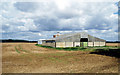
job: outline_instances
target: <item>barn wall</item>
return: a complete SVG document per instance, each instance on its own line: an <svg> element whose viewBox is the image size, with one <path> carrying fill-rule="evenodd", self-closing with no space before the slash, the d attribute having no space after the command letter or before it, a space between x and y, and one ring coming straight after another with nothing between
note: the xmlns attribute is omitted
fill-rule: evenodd
<svg viewBox="0 0 120 75"><path fill-rule="evenodd" d="M65 47L73 47L73 42L65 42Z"/></svg>
<svg viewBox="0 0 120 75"><path fill-rule="evenodd" d="M43 42L42 45L54 47L73 47L80 46L80 42L58 42L54 43L56 42L51 43L47 43ZM107 46L113 46L113 44L108 43L106 44L105 42L88 42L88 46L105 46L105 43L106 45ZM118 46L118 44L114 44L114 46Z"/></svg>
<svg viewBox="0 0 120 75"><path fill-rule="evenodd" d="M38 44L42 44L42 41L40 40L39 39Z"/></svg>
<svg viewBox="0 0 120 75"><path fill-rule="evenodd" d="M83 38L88 38L88 42L97 42L102 41L100 42L105 42L105 40L92 36L86 33L78 33L76 34L66 34L59 36L56 40L56 42L80 42L80 39Z"/></svg>
<svg viewBox="0 0 120 75"><path fill-rule="evenodd" d="M88 46L94 46L94 42L88 42Z"/></svg>
<svg viewBox="0 0 120 75"><path fill-rule="evenodd" d="M55 47L73 47L80 46L80 39L83 38L88 38L88 46L105 46L106 42L105 44L106 41L102 39L100 39L96 37L94 37L85 33L79 34L81 33L76 33L78 34L72 34L66 35L68 34L60 36L57 38L56 37L53 43L49 42L46 43L46 40L44 40L42 41L42 45L50 46ZM56 43L55 44L55 42L56 42ZM84 44L85 44L85 43L84 42ZM81 45L82 45L82 44L81 43Z"/></svg>
<svg viewBox="0 0 120 75"><path fill-rule="evenodd" d="M65 47L65 42L56 42L56 47Z"/></svg>
<svg viewBox="0 0 120 75"><path fill-rule="evenodd" d="M79 46L80 46L80 42L74 42L74 47Z"/></svg>
<svg viewBox="0 0 120 75"><path fill-rule="evenodd" d="M55 42L51 43L47 43L43 42L42 45L47 46L55 47Z"/></svg>
<svg viewBox="0 0 120 75"><path fill-rule="evenodd" d="M100 46L100 42L94 42L94 46Z"/></svg>

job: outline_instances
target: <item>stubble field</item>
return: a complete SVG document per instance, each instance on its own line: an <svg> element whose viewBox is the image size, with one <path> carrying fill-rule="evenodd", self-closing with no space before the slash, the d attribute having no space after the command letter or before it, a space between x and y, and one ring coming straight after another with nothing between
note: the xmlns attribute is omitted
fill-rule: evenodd
<svg viewBox="0 0 120 75"><path fill-rule="evenodd" d="M2 72L5 73L118 73L118 58L109 56L94 54L90 54L90 51L68 51L52 49L35 46L36 43L2 43Z"/></svg>

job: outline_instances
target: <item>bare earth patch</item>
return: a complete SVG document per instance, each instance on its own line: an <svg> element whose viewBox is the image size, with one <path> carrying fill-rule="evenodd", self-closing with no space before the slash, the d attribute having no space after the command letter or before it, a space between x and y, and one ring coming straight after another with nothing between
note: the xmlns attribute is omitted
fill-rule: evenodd
<svg viewBox="0 0 120 75"><path fill-rule="evenodd" d="M69 51L59 50L44 48L36 46L35 47L35 43L3 43L2 46L2 69L3 73L118 73L118 59L114 57L107 56L94 54L90 54L89 51Z"/></svg>

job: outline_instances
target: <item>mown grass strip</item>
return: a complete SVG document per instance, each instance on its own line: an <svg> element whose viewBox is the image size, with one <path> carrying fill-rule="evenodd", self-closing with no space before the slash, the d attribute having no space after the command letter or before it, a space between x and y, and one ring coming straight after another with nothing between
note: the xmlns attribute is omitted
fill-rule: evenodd
<svg viewBox="0 0 120 75"><path fill-rule="evenodd" d="M34 44L37 46L47 48L55 49L59 50L72 51L76 51L80 50L84 51L88 49L87 48L81 47L72 47L60 48L56 48L48 46L44 46L39 44Z"/></svg>
<svg viewBox="0 0 120 75"><path fill-rule="evenodd" d="M16 47L15 45L15 49L17 53L21 53L20 52Z"/></svg>
<svg viewBox="0 0 120 75"><path fill-rule="evenodd" d="M98 49L102 49L102 51L110 51L108 50L117 48L119 47L114 47L106 46L102 46L96 47L98 46L94 47L70 47L60 48L56 48L48 46L44 46L39 44L34 44L37 46L47 48L55 49L59 50L72 51L79 51L77 50L84 51L97 51Z"/></svg>
<svg viewBox="0 0 120 75"><path fill-rule="evenodd" d="M22 50L23 52L27 52L29 51L22 49L24 48L21 48L20 44L19 46L20 50Z"/></svg>

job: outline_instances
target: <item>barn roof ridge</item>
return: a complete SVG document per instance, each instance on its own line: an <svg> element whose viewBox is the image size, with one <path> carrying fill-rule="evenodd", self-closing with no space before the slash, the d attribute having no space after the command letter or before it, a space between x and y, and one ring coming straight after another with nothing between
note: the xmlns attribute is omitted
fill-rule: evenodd
<svg viewBox="0 0 120 75"><path fill-rule="evenodd" d="M77 35L86 34L91 37L102 40L106 41L105 40L91 35L86 32L70 32L72 33L68 33L60 35L59 36L55 38L47 39L45 40L55 40L67 38L71 36Z"/></svg>
<svg viewBox="0 0 120 75"><path fill-rule="evenodd" d="M81 34L80 35L83 33L89 35L88 33L84 32L72 32L70 33L63 34L55 38L53 38L51 39L58 40L56 39L66 38L72 36Z"/></svg>

